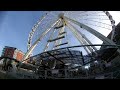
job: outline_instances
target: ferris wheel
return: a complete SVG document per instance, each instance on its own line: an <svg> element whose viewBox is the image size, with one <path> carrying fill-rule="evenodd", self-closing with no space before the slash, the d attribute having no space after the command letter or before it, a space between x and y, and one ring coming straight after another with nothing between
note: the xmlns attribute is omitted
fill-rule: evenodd
<svg viewBox="0 0 120 90"><path fill-rule="evenodd" d="M77 44L82 45L90 45L102 42L106 43L104 44L114 45L116 44L112 41L114 37L115 23L115 22L112 17L108 11L44 11L43 15L33 27L30 33L29 34L27 46L27 52L25 55L23 60L27 59L32 53L36 48L38 52L44 52L50 50L52 50L64 47L75 45L75 42L78 41ZM87 54L91 53L92 51L96 51L99 49L94 46L90 46L92 47L83 47L83 48ZM109 39L106 37L112 30L112 34L111 39Z"/></svg>

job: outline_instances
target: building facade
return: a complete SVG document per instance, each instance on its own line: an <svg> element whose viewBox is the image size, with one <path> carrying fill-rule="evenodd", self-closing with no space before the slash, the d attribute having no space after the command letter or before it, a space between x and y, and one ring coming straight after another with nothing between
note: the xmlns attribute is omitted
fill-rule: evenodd
<svg viewBox="0 0 120 90"><path fill-rule="evenodd" d="M21 61L23 59L24 53L20 50L16 49L18 48L6 46L3 48L2 55L1 56L13 58L19 60L17 61Z"/></svg>
<svg viewBox="0 0 120 90"><path fill-rule="evenodd" d="M14 50L15 52L16 48L12 47L5 46L3 49L2 54L2 56L13 58L14 54Z"/></svg>

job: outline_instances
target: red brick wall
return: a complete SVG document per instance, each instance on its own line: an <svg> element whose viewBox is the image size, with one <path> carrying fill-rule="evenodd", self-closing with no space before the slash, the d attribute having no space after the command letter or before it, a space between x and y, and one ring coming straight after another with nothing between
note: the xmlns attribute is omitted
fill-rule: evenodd
<svg viewBox="0 0 120 90"><path fill-rule="evenodd" d="M16 59L20 61L21 61L23 57L23 53L19 52L17 52L17 54Z"/></svg>

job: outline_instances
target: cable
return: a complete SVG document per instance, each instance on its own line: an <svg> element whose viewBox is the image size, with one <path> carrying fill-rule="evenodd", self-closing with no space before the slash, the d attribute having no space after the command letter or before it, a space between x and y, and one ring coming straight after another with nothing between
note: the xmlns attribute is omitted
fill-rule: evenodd
<svg viewBox="0 0 120 90"><path fill-rule="evenodd" d="M101 22L93 20L85 19L81 19L84 20L96 22L103 24L110 26L113 26L110 24L108 24Z"/></svg>
<svg viewBox="0 0 120 90"><path fill-rule="evenodd" d="M95 25L88 23L83 23L86 24L99 27L102 28L109 30L113 30L105 27L104 27L96 25Z"/></svg>

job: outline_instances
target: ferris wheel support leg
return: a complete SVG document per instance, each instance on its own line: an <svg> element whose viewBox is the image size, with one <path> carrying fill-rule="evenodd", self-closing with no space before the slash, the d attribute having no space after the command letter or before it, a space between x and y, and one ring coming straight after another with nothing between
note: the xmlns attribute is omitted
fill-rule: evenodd
<svg viewBox="0 0 120 90"><path fill-rule="evenodd" d="M67 26L69 24L69 27L71 27L71 29L73 29L73 32L79 37L78 39L80 38L80 39L83 42L84 45L88 45L89 43L90 45L94 45L79 31L74 26L67 22L67 21L65 21L67 23ZM91 47L87 47L91 54L93 52L94 47L92 46L92 48ZM97 50L95 47L95 51ZM98 54L95 52L96 55ZM87 41L89 41L88 43ZM85 37L85 38L84 37ZM92 48L93 48L93 49Z"/></svg>
<svg viewBox="0 0 120 90"><path fill-rule="evenodd" d="M115 43L100 33L90 27L79 22L75 20L71 19L67 17L64 18L66 19L81 27L83 28L97 37L103 41L104 43L112 45L117 45Z"/></svg>
<svg viewBox="0 0 120 90"><path fill-rule="evenodd" d="M75 33L76 33L79 38L81 38L82 41L84 45L88 45L88 44L84 39L81 34L83 33L78 33L76 28L72 25L69 23L69 25L73 28ZM93 50L89 47L87 47L91 54L92 51Z"/></svg>
<svg viewBox="0 0 120 90"><path fill-rule="evenodd" d="M93 45L87 37L83 34L82 33L82 37L91 45ZM97 48L94 46L91 47L96 51L97 51Z"/></svg>
<svg viewBox="0 0 120 90"><path fill-rule="evenodd" d="M79 31L79 30L69 23L75 30L82 39L85 44L87 45L90 44L88 45L93 45L86 36ZM94 46L90 46L93 48L88 47L91 52L93 51L92 48L96 51L97 51L96 47ZM96 54L97 54L97 53L96 52Z"/></svg>
<svg viewBox="0 0 120 90"><path fill-rule="evenodd" d="M70 30L71 30L74 35L83 46L84 44L84 43L81 36L80 38L79 35L76 34L78 33L76 33L74 28L70 25L69 24L66 20L66 24ZM88 54L92 52L88 51L88 48L84 47L84 48L87 53Z"/></svg>
<svg viewBox="0 0 120 90"><path fill-rule="evenodd" d="M91 53L93 52L92 48L89 46L87 47ZM84 45L88 45L88 44L83 38Z"/></svg>
<svg viewBox="0 0 120 90"><path fill-rule="evenodd" d="M30 48L25 55L23 59L23 61L28 58L28 57L32 52L37 45L41 40L51 29L53 27L57 24L55 23L58 23L60 19L56 20L58 21L54 21L56 22L52 24L50 28L49 28L44 32L43 32L41 36L40 34L40 36L34 43Z"/></svg>

